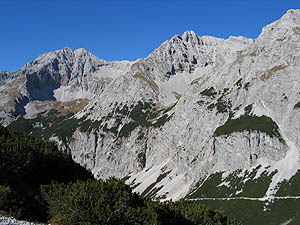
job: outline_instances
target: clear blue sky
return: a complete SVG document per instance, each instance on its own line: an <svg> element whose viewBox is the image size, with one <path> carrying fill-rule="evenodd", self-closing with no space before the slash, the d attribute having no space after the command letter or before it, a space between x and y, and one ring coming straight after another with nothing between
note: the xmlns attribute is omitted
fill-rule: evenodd
<svg viewBox="0 0 300 225"><path fill-rule="evenodd" d="M187 30L193 30L199 35L210 35L223 38L240 35L252 38L256 38L260 34L262 27L280 18L289 8L300 8L300 0L198 0L0 0L0 70L14 71L43 53L60 49L66 46L76 49L82 47L87 49L100 58L108 60L134 60L145 57L166 40L177 34L181 34Z"/></svg>

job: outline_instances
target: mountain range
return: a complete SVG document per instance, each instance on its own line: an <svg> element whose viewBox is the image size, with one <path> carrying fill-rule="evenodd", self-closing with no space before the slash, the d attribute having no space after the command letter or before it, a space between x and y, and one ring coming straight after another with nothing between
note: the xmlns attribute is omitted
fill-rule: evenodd
<svg viewBox="0 0 300 225"><path fill-rule="evenodd" d="M234 201L241 200L259 202L262 212L272 208L277 202L285 200L297 201L300 195L300 191L296 188L299 183L300 152L300 10L289 10L277 21L264 27L260 35L255 39L240 37L231 37L224 39L207 36L200 37L192 31L187 31L166 41L147 57L134 61L119 61L111 62L100 59L84 49L74 50L67 48L43 54L14 72L0 71L0 120L3 125L57 142L64 150L72 155L73 160L90 170L96 178L105 179L111 176L122 178L143 196L176 200L183 198L213 202L226 199ZM279 220L295 220L293 216L287 215Z"/></svg>

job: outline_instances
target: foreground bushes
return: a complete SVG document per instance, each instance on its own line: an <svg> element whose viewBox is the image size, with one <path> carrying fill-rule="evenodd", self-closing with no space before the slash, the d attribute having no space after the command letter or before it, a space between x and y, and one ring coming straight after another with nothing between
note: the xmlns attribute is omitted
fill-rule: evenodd
<svg viewBox="0 0 300 225"><path fill-rule="evenodd" d="M92 224L139 224L143 223L154 224L155 218L155 212L150 211L145 201L143 200L136 194L131 191L130 187L120 180L115 178L111 178L102 182L94 180L85 181L78 181L67 185L56 183L41 187L43 196L49 203L50 213L52 220L58 223L62 221L69 221L73 224L79 223Z"/></svg>
<svg viewBox="0 0 300 225"><path fill-rule="evenodd" d="M68 154L58 151L57 146L49 142L45 142L40 139L34 138L26 134L17 133L0 126L0 209L1 213L13 216L19 219L36 220L45 222L48 218L48 208L47 204L42 197L40 193L40 184L49 184L53 181L64 182L68 183L72 181L92 179L93 177L91 173L87 171L78 164L74 163Z"/></svg>
<svg viewBox="0 0 300 225"><path fill-rule="evenodd" d="M78 181L67 185L63 184L55 183L41 187L43 197L49 204L50 214L51 218L50 223L55 224L147 224L183 224L187 225L191 224L238 224L229 221L227 217L221 215L221 214L211 210L200 204L196 204L183 200L176 202L166 202L162 203L142 198L137 194L132 192L131 188L122 181L115 178L111 178L105 181L98 181L94 180L84 181Z"/></svg>

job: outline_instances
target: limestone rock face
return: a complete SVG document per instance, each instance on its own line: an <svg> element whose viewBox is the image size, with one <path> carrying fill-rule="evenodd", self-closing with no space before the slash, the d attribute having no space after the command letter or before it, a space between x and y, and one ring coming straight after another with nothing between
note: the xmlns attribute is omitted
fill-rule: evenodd
<svg viewBox="0 0 300 225"><path fill-rule="evenodd" d="M43 55L23 67L12 75L2 72L0 92L4 99L8 87L15 92L14 98L25 116L29 114L35 115L33 108L37 101L68 101L76 99L87 99L86 104L71 117L67 119L66 123L72 132L70 138L62 140L54 134L52 138L63 145L72 155L73 159L88 168L99 178L106 178L110 176L127 177L128 181L138 192L166 198L179 199L191 191L196 184L206 179L210 174L221 171L250 170L260 165L264 169L276 172L266 195L270 198L276 191L276 184L294 175L300 167L299 157L300 143L300 74L300 10L289 10L281 19L265 27L259 37L254 40L241 37L231 37L225 40L207 36L201 37L189 30L181 36L177 35L166 41L147 57L133 62L108 62L97 58L83 49L73 51L68 48ZM7 112L6 104L2 103L2 112ZM284 168L287 163L289 168Z"/></svg>
<svg viewBox="0 0 300 225"><path fill-rule="evenodd" d="M69 48L64 48L64 49L44 54L40 56L36 59L22 67L18 73L24 74L27 77L26 86L32 100L44 100L53 99L61 101L65 101L74 98L85 98L90 99L94 97L94 95L102 92L106 84L110 82L113 78L126 71L130 64L129 62L108 62L100 59L84 49L78 49L74 51Z"/></svg>
<svg viewBox="0 0 300 225"><path fill-rule="evenodd" d="M84 49L78 49L74 51L68 47L54 52L49 52L42 55L25 65L17 71L10 73L4 71L0 73L0 94L4 98L1 102L3 106L1 109L8 115L9 111L14 111L19 115L34 117L46 108L39 109L40 102L54 101L69 102L78 99L85 99L89 101L102 92L105 88L113 79L126 72L130 67L132 63L127 61L115 62L109 62L98 58Z"/></svg>

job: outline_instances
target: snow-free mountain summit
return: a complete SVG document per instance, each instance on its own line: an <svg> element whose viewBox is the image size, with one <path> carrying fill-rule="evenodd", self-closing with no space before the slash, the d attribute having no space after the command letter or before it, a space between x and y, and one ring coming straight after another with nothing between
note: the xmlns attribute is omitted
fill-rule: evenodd
<svg viewBox="0 0 300 225"><path fill-rule="evenodd" d="M147 57L136 61L109 62L98 58L84 49L73 50L69 48L43 54L14 73L0 71L0 115L2 124L55 141L71 154L74 160L92 171L96 177L104 179L110 176L124 177L130 185L145 196L169 199L214 197L212 193L208 193L204 187L211 182L215 183L216 192L223 193L223 197L249 197L248 189L257 183L264 186L261 192L250 195L262 201L276 199L277 193L284 193L280 185L294 177L300 167L300 87L300 10L289 10L281 19L263 28L262 32L256 40L240 37L230 37L226 40L207 36L200 37L192 31L187 31L181 36L177 35L166 41Z"/></svg>

